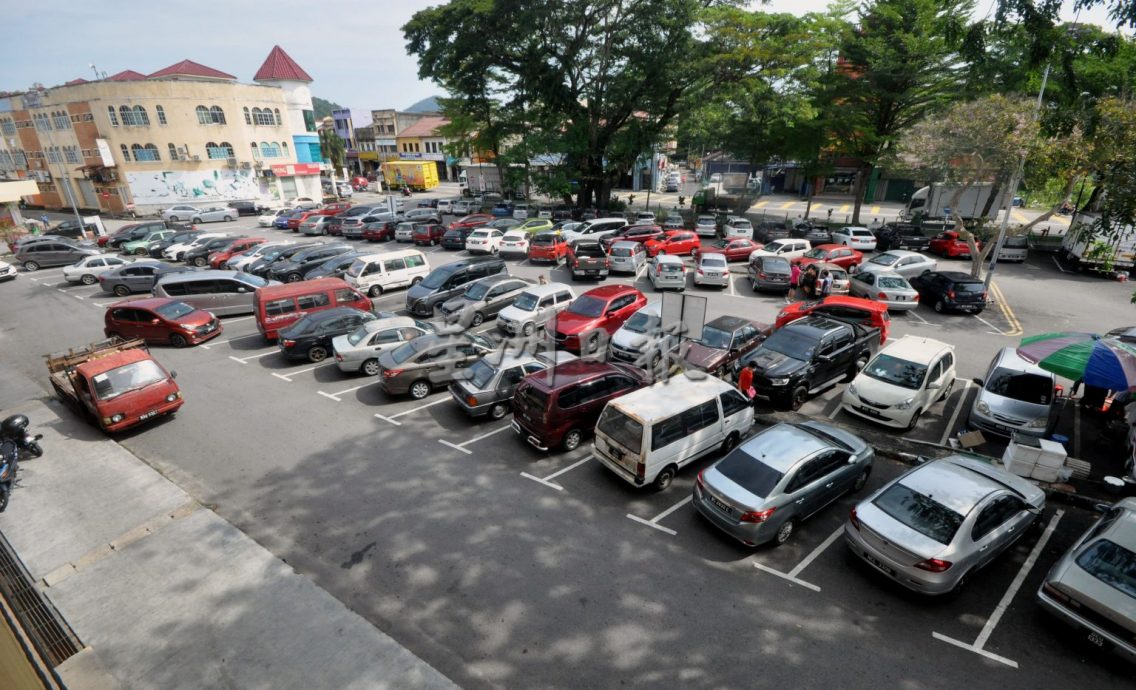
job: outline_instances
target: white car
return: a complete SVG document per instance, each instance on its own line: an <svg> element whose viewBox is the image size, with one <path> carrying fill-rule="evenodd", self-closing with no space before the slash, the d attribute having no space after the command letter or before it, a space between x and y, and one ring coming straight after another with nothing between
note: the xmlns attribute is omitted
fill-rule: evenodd
<svg viewBox="0 0 1136 690"><path fill-rule="evenodd" d="M537 218L542 219L546 219L551 220L553 216L551 209L541 208L537 214Z"/></svg>
<svg viewBox="0 0 1136 690"><path fill-rule="evenodd" d="M468 215L480 208L480 204L475 206L473 202L468 200L460 200L451 202L449 212L451 214L461 216Z"/></svg>
<svg viewBox="0 0 1136 690"><path fill-rule="evenodd" d="M700 286L713 286L724 288L729 286L730 278L729 267L725 255L721 254L703 254L699 257L694 276L694 284Z"/></svg>
<svg viewBox="0 0 1136 690"><path fill-rule="evenodd" d="M694 228L695 233L701 236L708 236L713 237L717 235L717 220L715 216L709 215L702 215L697 217Z"/></svg>
<svg viewBox="0 0 1136 690"><path fill-rule="evenodd" d="M495 254L499 252L504 233L500 229L492 228L480 228L473 231L466 239L465 249L472 254Z"/></svg>
<svg viewBox="0 0 1136 690"><path fill-rule="evenodd" d="M514 205L512 217L518 220L527 220L529 216L529 207L527 203L518 203Z"/></svg>
<svg viewBox="0 0 1136 690"><path fill-rule="evenodd" d="M268 209L258 216L257 221L259 227L274 227L275 222L280 216L290 212L294 209L279 208L281 209Z"/></svg>
<svg viewBox="0 0 1136 690"><path fill-rule="evenodd" d="M318 209L321 205L321 203L309 197L298 197L286 203L293 209L302 209L307 210Z"/></svg>
<svg viewBox="0 0 1136 690"><path fill-rule="evenodd" d="M832 243L845 246L862 251L875 251L877 244L876 236L866 227L846 226L831 232Z"/></svg>
<svg viewBox="0 0 1136 690"><path fill-rule="evenodd" d="M122 257L111 255L95 255L86 257L78 262L63 269L63 276L67 282L78 283L85 285L92 285L98 282L99 275L135 262ZM157 259L146 258L135 260L139 263L156 263Z"/></svg>
<svg viewBox="0 0 1136 690"><path fill-rule="evenodd" d="M435 209L439 215L444 214L454 214L453 207L456 202L448 199L439 199L436 203Z"/></svg>
<svg viewBox="0 0 1136 690"><path fill-rule="evenodd" d="M868 363L845 389L841 403L842 409L856 416L869 419L881 424L910 430L916 426L921 415L939 401L949 396L956 378L954 346L933 339L910 335L891 341Z"/></svg>
<svg viewBox="0 0 1136 690"><path fill-rule="evenodd" d="M189 242L174 244L162 251L163 258L167 259L180 261L188 250L194 247L199 246L213 239L228 236L228 233L203 233L196 236L193 240Z"/></svg>
<svg viewBox="0 0 1136 690"><path fill-rule="evenodd" d="M231 270L244 270L244 268L253 263L269 250L293 244L295 242L289 241L282 241L280 242L268 242L257 245L247 252L238 254L226 262L226 267Z"/></svg>
<svg viewBox="0 0 1136 690"><path fill-rule="evenodd" d="M176 205L162 211L160 215L163 220L172 222L189 221L202 211L198 207L187 205Z"/></svg>
<svg viewBox="0 0 1136 690"><path fill-rule="evenodd" d="M500 240L499 251L502 256L511 255L518 255L527 256L530 235L527 231L521 230L507 230Z"/></svg>
<svg viewBox="0 0 1136 690"><path fill-rule="evenodd" d="M849 292L851 296L859 297L885 304L889 312L911 310L919 306L919 294L902 275L882 267L865 264L858 272L852 275L849 284Z"/></svg>
<svg viewBox="0 0 1136 690"><path fill-rule="evenodd" d="M635 224L656 224L657 220L655 212L642 211L635 214Z"/></svg>
<svg viewBox="0 0 1136 690"><path fill-rule="evenodd" d="M338 183L336 188L337 194L341 198L349 198L353 196L353 190L350 184L346 183Z"/></svg>
<svg viewBox="0 0 1136 690"><path fill-rule="evenodd" d="M756 250L750 253L749 258L751 261L756 256L780 256L789 260L804 256L812 247L810 242L806 240L791 238L785 238L781 239L776 239L764 245L762 249Z"/></svg>
<svg viewBox="0 0 1136 690"><path fill-rule="evenodd" d="M735 217L729 219L723 227L723 233L725 238L730 239L738 238L753 239L754 235L754 229L751 222L747 219L739 217Z"/></svg>
<svg viewBox="0 0 1136 690"><path fill-rule="evenodd" d="M14 280L18 274L16 266L0 260L0 281Z"/></svg>
<svg viewBox="0 0 1136 690"><path fill-rule="evenodd" d="M921 275L926 272L937 270L937 260L917 252L905 250L889 250L875 256L862 266L866 269L871 269L876 266L893 271L909 279Z"/></svg>

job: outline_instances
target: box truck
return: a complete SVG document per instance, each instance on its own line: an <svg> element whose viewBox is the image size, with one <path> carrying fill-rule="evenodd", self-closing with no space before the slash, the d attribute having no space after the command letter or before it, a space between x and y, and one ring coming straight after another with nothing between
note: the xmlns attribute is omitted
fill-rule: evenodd
<svg viewBox="0 0 1136 690"><path fill-rule="evenodd" d="M425 191L437 187L439 183L436 163L432 161L389 161L381 164L381 171L389 189L401 189L407 186L416 191Z"/></svg>
<svg viewBox="0 0 1136 690"><path fill-rule="evenodd" d="M977 184L964 189L958 200L953 199L959 187L947 185L932 185L920 188L914 192L901 213L901 220L911 221L917 213L926 219L942 218L956 210L964 221L983 217L983 212L993 192L993 186L989 184ZM1000 210L1007 206L1010 196L1009 190L1001 189L984 217L990 219L996 218Z"/></svg>
<svg viewBox="0 0 1136 690"><path fill-rule="evenodd" d="M1079 214L1076 219L1076 224L1065 233L1062 242L1061 253L1066 259L1075 262L1080 267L1104 270L1130 270L1136 263L1136 229L1129 225L1106 233L1099 225L1099 217L1095 214Z"/></svg>

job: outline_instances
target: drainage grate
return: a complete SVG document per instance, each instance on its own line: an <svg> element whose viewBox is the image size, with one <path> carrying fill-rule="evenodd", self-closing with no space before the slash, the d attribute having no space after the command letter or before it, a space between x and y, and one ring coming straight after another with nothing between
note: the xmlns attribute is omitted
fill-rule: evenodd
<svg viewBox="0 0 1136 690"><path fill-rule="evenodd" d="M82 646L75 634L49 600L36 587L32 578L1 531L0 533L0 593L5 599L41 657L53 668L80 651Z"/></svg>

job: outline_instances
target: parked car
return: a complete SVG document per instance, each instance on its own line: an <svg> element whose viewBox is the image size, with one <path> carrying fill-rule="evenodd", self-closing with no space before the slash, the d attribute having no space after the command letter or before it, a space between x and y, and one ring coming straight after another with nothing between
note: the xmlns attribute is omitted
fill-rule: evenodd
<svg viewBox="0 0 1136 690"><path fill-rule="evenodd" d="M502 349L494 351L470 365L463 373L450 384L449 392L460 408L471 418L487 417L493 420L500 420L511 410L514 393L517 386L525 377L542 372L555 365L577 359L570 353L558 351L531 353L524 351L518 354L509 353Z"/></svg>
<svg viewBox="0 0 1136 690"><path fill-rule="evenodd" d="M706 246L696 250L692 255L697 261L701 255L716 254L723 255L728 262L747 261L754 251L761 250L764 246L749 239L734 238L717 240Z"/></svg>
<svg viewBox="0 0 1136 690"><path fill-rule="evenodd" d="M890 251L896 249L922 251L928 250L930 246L930 238L925 235L921 227L907 224L896 223L886 225L877 231L877 250L882 251Z"/></svg>
<svg viewBox="0 0 1136 690"><path fill-rule="evenodd" d="M725 255L717 253L706 253L697 258L692 280L696 286L711 286L723 289L729 286L731 279L730 270Z"/></svg>
<svg viewBox="0 0 1136 690"><path fill-rule="evenodd" d="M327 227L327 233L332 236L341 236L345 239L363 239L363 228L369 223L382 220L394 220L394 215L381 209L368 206L357 206L330 218Z"/></svg>
<svg viewBox="0 0 1136 690"><path fill-rule="evenodd" d="M232 201L227 204L228 207L236 212L238 216L258 216L262 209L260 205L251 201L244 200L242 201Z"/></svg>
<svg viewBox="0 0 1136 690"><path fill-rule="evenodd" d="M310 197L304 196L300 196L286 203L290 206L297 209L306 210L318 209L321 205L320 202Z"/></svg>
<svg viewBox="0 0 1136 690"><path fill-rule="evenodd" d="M657 222L657 218L655 212L645 211L635 212L633 223L638 224L649 224L653 225Z"/></svg>
<svg viewBox="0 0 1136 690"><path fill-rule="evenodd" d="M126 255L145 256L149 256L149 248L151 244L162 242L173 237L177 232L176 230L168 229L151 230L140 238L122 242L119 246L119 252Z"/></svg>
<svg viewBox="0 0 1136 690"><path fill-rule="evenodd" d="M350 251L333 256L306 271L303 276L303 280L308 281L321 278L343 278L348 270L355 260L366 254L356 251Z"/></svg>
<svg viewBox="0 0 1136 690"><path fill-rule="evenodd" d="M117 249L124 243L144 238L152 232L169 229L164 221L151 221L153 222L135 223L124 226L112 234L99 236L96 241L98 246L110 249Z"/></svg>
<svg viewBox="0 0 1136 690"><path fill-rule="evenodd" d="M802 256L812 248L810 242L802 239L783 238L781 239L775 239L766 243L762 248L751 253L750 257L757 256L781 256L791 261Z"/></svg>
<svg viewBox="0 0 1136 690"><path fill-rule="evenodd" d="M174 222L185 221L189 221L198 216L201 210L196 206L184 205L174 205L160 212L160 218L164 221ZM235 212L232 212L235 217Z"/></svg>
<svg viewBox="0 0 1136 690"><path fill-rule="evenodd" d="M534 235L530 241L528 252L528 258L531 263L543 262L558 263L568 255L568 241L556 231L546 231Z"/></svg>
<svg viewBox="0 0 1136 690"><path fill-rule="evenodd" d="M291 215L288 219L286 227L294 232L298 232L303 225L310 220L324 217L317 210L306 210Z"/></svg>
<svg viewBox="0 0 1136 690"><path fill-rule="evenodd" d="M576 360L559 364L543 374L525 378L517 385L513 400L514 416L511 428L537 450L546 451L558 445L569 451L575 450L593 430L604 407L611 400L643 387L648 383L648 373L628 365Z"/></svg>
<svg viewBox="0 0 1136 690"><path fill-rule="evenodd" d="M205 267L209 265L209 256L213 253L231 245L234 242L245 238L240 237L220 236L205 241L190 247L183 255L184 262L188 265L193 265L199 267Z"/></svg>
<svg viewBox="0 0 1136 690"><path fill-rule="evenodd" d="M215 233L199 233L188 239L182 242L172 244L162 251L162 258L175 261L184 261L186 253L197 248L206 243L219 238L232 238L233 234L217 232Z"/></svg>
<svg viewBox="0 0 1136 690"><path fill-rule="evenodd" d="M760 221L755 228L754 240L764 243L768 243L774 240L790 238L792 225L784 221L768 221ZM804 222L806 226L811 226L811 223Z"/></svg>
<svg viewBox="0 0 1136 690"><path fill-rule="evenodd" d="M612 335L610 342L610 360L628 363L645 370L656 371L665 356L678 346L680 339L678 335L664 329L661 318L661 300L652 300L629 317Z"/></svg>
<svg viewBox="0 0 1136 690"><path fill-rule="evenodd" d="M0 261L0 281L14 280L18 275L18 270L16 266L4 261Z"/></svg>
<svg viewBox="0 0 1136 690"><path fill-rule="evenodd" d="M410 221L404 221L399 223L395 226L394 239L398 242L413 242L415 228L417 223Z"/></svg>
<svg viewBox="0 0 1136 690"><path fill-rule="evenodd" d="M422 281L410 287L406 296L406 307L410 314L425 317L432 317L437 307L447 300L463 292L469 283L491 275L508 274L508 270L504 261L497 257L472 257L452 262L439 267L430 272Z"/></svg>
<svg viewBox="0 0 1136 690"><path fill-rule="evenodd" d="M880 302L886 306L889 311L906 311L918 307L920 298L919 294L902 275L880 267L870 269L866 267L850 277L849 295Z"/></svg>
<svg viewBox="0 0 1136 690"><path fill-rule="evenodd" d="M531 235L526 231L518 229L512 229L505 232L500 239L499 252L503 257L527 257L529 244Z"/></svg>
<svg viewBox="0 0 1136 690"><path fill-rule="evenodd" d="M245 252L265 242L264 238L256 237L251 238L239 238L226 245L214 251L207 256L208 265L215 269L225 268L226 262L235 255Z"/></svg>
<svg viewBox="0 0 1136 690"><path fill-rule="evenodd" d="M98 276L98 281L103 292L110 293L124 297L137 292L149 292L160 277L166 274L193 271L190 267L178 266L156 261L126 263L120 267L108 271Z"/></svg>
<svg viewBox="0 0 1136 690"><path fill-rule="evenodd" d="M291 229L295 227L298 228L298 219L309 212L305 209L285 209L285 213L283 213L277 217L273 224L275 228L283 230ZM296 219L296 225L293 226L292 221Z"/></svg>
<svg viewBox="0 0 1136 690"><path fill-rule="evenodd" d="M951 230L941 233L930 239L928 246L929 252L944 258L971 258L971 252L968 244L957 231ZM981 250L982 246L981 241L976 240L977 249Z"/></svg>
<svg viewBox="0 0 1136 690"><path fill-rule="evenodd" d="M921 464L885 485L853 509L844 528L845 541L853 554L887 577L910 590L929 595L945 594L962 588L978 569L986 565L1020 538L1045 508L1045 493L1030 482L976 458L953 455Z"/></svg>
<svg viewBox="0 0 1136 690"><path fill-rule="evenodd" d="M602 237L600 241L605 250L609 250L617 241L630 241L642 244L650 240L656 240L664 237L664 231L660 226L651 224L632 225L621 228Z"/></svg>
<svg viewBox="0 0 1136 690"><path fill-rule="evenodd" d="M344 276L345 281L373 298L381 295L385 291L400 287L416 285L430 273L430 266L422 252L416 249L408 249L360 256L349 268Z"/></svg>
<svg viewBox="0 0 1136 690"><path fill-rule="evenodd" d="M361 235L363 239L369 242L390 241L394 239L394 233L398 223L392 219L381 219L364 223Z"/></svg>
<svg viewBox="0 0 1136 690"><path fill-rule="evenodd" d="M798 258L792 259L792 263L801 266L802 270L810 264L827 263L838 265L850 272L855 272L856 268L863 262L863 256L861 252L842 245L831 244L813 247Z"/></svg>
<svg viewBox="0 0 1136 690"><path fill-rule="evenodd" d="M775 329L780 328L793 321L812 314L827 315L842 320L871 326L880 330L880 344L886 342L890 327L890 318L886 305L856 297L846 296L830 296L819 300L794 302L785 306L779 311L774 325Z"/></svg>
<svg viewBox="0 0 1136 690"><path fill-rule="evenodd" d="M600 241L594 239L587 238L571 241L568 245L568 252L565 258L565 263L571 278L574 282L584 278L595 278L602 279L608 276L610 268L608 257Z"/></svg>
<svg viewBox="0 0 1136 690"><path fill-rule="evenodd" d="M568 308L558 315L553 336L558 346L577 354L597 352L606 345L606 339L632 315L647 303L646 297L638 290L633 287L621 285L604 285L585 292L575 299Z"/></svg>
<svg viewBox="0 0 1136 690"><path fill-rule="evenodd" d="M465 327L478 327L488 318L495 318L505 308L511 305L517 296L533 284L527 280L503 274L497 274L480 279L468 284L464 291L441 304L439 310L445 323L455 323Z"/></svg>
<svg viewBox="0 0 1136 690"><path fill-rule="evenodd" d="M740 217L730 217L722 227L722 231L724 238L729 239L735 238L748 239L752 240L754 236L754 229L752 224L748 219Z"/></svg>
<svg viewBox="0 0 1136 690"><path fill-rule="evenodd" d="M116 337L128 339L140 338L149 343L167 344L177 347L199 344L220 335L224 331L218 317L208 311L194 307L176 299L164 298L145 298L113 303L107 307L104 317L104 333L107 338Z"/></svg>
<svg viewBox="0 0 1136 690"><path fill-rule="evenodd" d="M634 241L617 241L608 250L609 272L619 272L637 274L647 263L647 257L646 250L642 243Z"/></svg>
<svg viewBox="0 0 1136 690"><path fill-rule="evenodd" d="M66 281L72 283L81 283L85 285L94 285L103 274L133 263L128 259L111 255L101 255L97 254L85 257L63 269L63 276ZM157 262L148 258L137 260L141 263Z"/></svg>
<svg viewBox="0 0 1136 690"><path fill-rule="evenodd" d="M788 541L802 522L846 494L860 491L865 485L873 468L874 450L860 438L839 427L819 421L808 421L800 424L779 423L765 429L698 474L693 493L693 503L696 510L714 526L749 547L764 544L779 546Z"/></svg>
<svg viewBox="0 0 1136 690"><path fill-rule="evenodd" d="M662 254L680 256L691 255L702 246L697 235L690 231L679 230L666 231L664 237L653 240L649 240L644 243L650 258Z"/></svg>
<svg viewBox="0 0 1136 690"><path fill-rule="evenodd" d="M993 358L984 377L974 381L980 387L968 415L967 426L993 436L1006 438L1013 434L1021 436L1046 437L1055 422L1059 411L1055 404L1061 390L1053 374L1021 358L1013 346L1001 349Z"/></svg>
<svg viewBox="0 0 1136 690"><path fill-rule="evenodd" d="M349 202L334 202L323 205L318 212L325 216L332 217L348 211L352 208L352 204Z"/></svg>
<svg viewBox="0 0 1136 690"><path fill-rule="evenodd" d="M532 286L520 293L510 306L505 307L498 315L496 323L499 330L511 336L522 335L526 337L531 336L536 330L543 328L571 303L576 298L572 288L566 284L553 282L548 284Z"/></svg>
<svg viewBox="0 0 1136 690"><path fill-rule="evenodd" d="M174 235L170 236L163 240L150 243L147 249L149 256L156 259L163 259L165 250L174 245L191 242L204 233L195 228L193 229L176 231Z"/></svg>
<svg viewBox="0 0 1136 690"><path fill-rule="evenodd" d="M869 269L878 266L892 271L910 279L929 271L936 271L938 264L936 260L917 252L896 249L882 252L868 261L863 267Z"/></svg>
<svg viewBox="0 0 1136 690"><path fill-rule="evenodd" d="M256 244L244 251L233 255L226 261L223 267L230 270L244 270L271 250L287 247L295 244L289 240L287 241L263 242Z"/></svg>
<svg viewBox="0 0 1136 690"><path fill-rule="evenodd" d="M680 292L684 291L686 286L686 268L681 258L671 255L663 254L651 260L647 273L650 281L655 290L674 289Z"/></svg>
<svg viewBox="0 0 1136 690"><path fill-rule="evenodd" d="M281 353L287 359L301 359L316 363L323 361L333 354L332 342L335 338L357 330L362 325L377 318L375 314L350 307L335 307L305 315L294 323L278 331L277 343Z"/></svg>
<svg viewBox="0 0 1136 690"><path fill-rule="evenodd" d="M974 277L967 273L948 271L932 271L917 276L910 281L911 286L917 291L922 303L931 305L936 312L957 311L975 314L979 314L985 309L987 294L983 281Z"/></svg>
<svg viewBox="0 0 1136 690"><path fill-rule="evenodd" d="M275 263L288 261L293 255L317 244L313 242L291 243L290 242L262 252L259 257L243 267L243 271L262 277L269 276Z"/></svg>
<svg viewBox="0 0 1136 690"><path fill-rule="evenodd" d="M830 229L825 225L820 225L807 221L802 221L794 224L788 234L792 237L807 240L814 246L833 243L833 238Z"/></svg>
<svg viewBox="0 0 1136 690"><path fill-rule="evenodd" d="M459 372L493 350L493 342L483 337L466 332L458 334L436 335L423 335L379 356L380 377L382 389L389 395L409 394L412 399L419 400L425 398L436 388L448 385Z"/></svg>
<svg viewBox="0 0 1136 690"><path fill-rule="evenodd" d="M751 288L754 292L765 291L786 292L790 289L791 265L787 258L775 255L763 255L758 252L750 255L747 268L747 276L750 282Z"/></svg>
<svg viewBox="0 0 1136 690"><path fill-rule="evenodd" d="M259 215L257 219L259 227L274 227L278 219L282 216L291 212L290 209L281 208L277 209L266 209Z"/></svg>
<svg viewBox="0 0 1136 690"><path fill-rule="evenodd" d="M380 355L420 336L436 333L434 324L409 317L389 316L367 321L350 333L333 338L332 347L337 365L341 371L349 373L360 373L370 376L377 376L381 371L377 360Z"/></svg>
<svg viewBox="0 0 1136 690"><path fill-rule="evenodd" d="M440 245L443 249L452 250L460 250L465 249L465 244L468 237L477 228L471 227L462 227L456 228L448 229L442 237Z"/></svg>
<svg viewBox="0 0 1136 690"><path fill-rule="evenodd" d="M715 376L722 377L732 368L734 363L745 356L761 344L770 333L772 328L767 324L735 316L719 316L704 324L700 337L690 343L683 360L685 367L705 371Z"/></svg>
<svg viewBox="0 0 1136 690"><path fill-rule="evenodd" d="M402 221L415 222L425 222L441 224L441 216L434 208L416 208L405 212L402 216Z"/></svg>
<svg viewBox="0 0 1136 690"><path fill-rule="evenodd" d="M909 335L890 342L875 355L844 390L841 402L842 409L850 414L871 420L882 425L911 430L915 428L922 414L935 404L949 397L956 378L954 346L933 339Z"/></svg>
<svg viewBox="0 0 1136 690"><path fill-rule="evenodd" d="M701 236L717 237L717 229L717 218L712 215L701 215L696 218L694 229L695 233Z"/></svg>
<svg viewBox="0 0 1136 690"><path fill-rule="evenodd" d="M867 227L846 226L832 231L831 236L833 244L841 245L862 251L875 251L877 244L876 236Z"/></svg>
<svg viewBox="0 0 1136 690"><path fill-rule="evenodd" d="M307 272L317 267L329 259L352 252L352 245L327 243L308 246L293 254L286 259L278 260L271 265L266 275L272 280L289 283L303 281Z"/></svg>
<svg viewBox="0 0 1136 690"><path fill-rule="evenodd" d="M471 254L497 254L500 250L500 246L504 234L501 230L492 228L477 228L466 238L465 245L466 250Z"/></svg>
<svg viewBox="0 0 1136 690"><path fill-rule="evenodd" d="M620 217L606 217L604 218L594 218L581 223L577 226L562 226L560 230L562 235L569 241L585 238L599 239L628 225L626 218Z"/></svg>
<svg viewBox="0 0 1136 690"><path fill-rule="evenodd" d="M1131 661L1136 660L1136 498L1128 497L1105 509L1098 519L1051 568L1043 580L1036 596L1042 608L1074 630L1077 637L1087 642L1090 647L1112 651Z"/></svg>
<svg viewBox="0 0 1136 690"><path fill-rule="evenodd" d="M67 219L51 227L47 233L59 237L64 237L76 241L93 239L99 237L99 227L98 223L84 221L81 227L79 221L75 219ZM86 237L83 236L85 231Z"/></svg>
<svg viewBox="0 0 1136 690"><path fill-rule="evenodd" d="M450 223L448 229L469 228L475 228L483 226L494 220L494 216L490 214L480 213L475 213L460 218Z"/></svg>
<svg viewBox="0 0 1136 690"><path fill-rule="evenodd" d="M552 221L548 219L538 218L530 218L510 228L516 230L523 231L530 235L540 232L553 229L553 225Z"/></svg>
<svg viewBox="0 0 1136 690"><path fill-rule="evenodd" d="M677 213L671 212L666 215L662 224L664 231L669 230L680 230L685 229L685 221L681 215Z"/></svg>
<svg viewBox="0 0 1136 690"><path fill-rule="evenodd" d="M441 241L446 232L446 228L438 223L427 222L414 224L412 234L412 240L415 245L424 246L435 246Z"/></svg>
<svg viewBox="0 0 1136 690"><path fill-rule="evenodd" d="M98 255L98 250L92 247L82 247L63 240L51 241L29 242L19 247L15 253L15 262L23 266L25 271L32 272L45 268L69 265L88 257Z"/></svg>
<svg viewBox="0 0 1136 690"><path fill-rule="evenodd" d="M256 290L265 286L279 284L274 281L268 281L248 273L216 270L204 270L182 273L171 273L162 275L152 290L154 297L172 297L199 309L207 310L219 316L254 313L253 298Z"/></svg>
<svg viewBox="0 0 1136 690"><path fill-rule="evenodd" d="M196 213L190 217L191 223L220 222L229 222L236 219L237 213L234 209L217 206L198 208ZM170 218L171 222L176 219Z"/></svg>

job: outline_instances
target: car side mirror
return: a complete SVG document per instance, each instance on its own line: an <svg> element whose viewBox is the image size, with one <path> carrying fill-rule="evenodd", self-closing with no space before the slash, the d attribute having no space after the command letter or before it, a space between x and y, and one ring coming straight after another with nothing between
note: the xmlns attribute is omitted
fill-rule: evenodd
<svg viewBox="0 0 1136 690"><path fill-rule="evenodd" d="M151 325L158 325L160 322L161 321L157 318L155 318L150 321Z"/></svg>
<svg viewBox="0 0 1136 690"><path fill-rule="evenodd" d="M846 462L847 464L852 465L856 464L858 459L856 455L851 455Z"/></svg>
<svg viewBox="0 0 1136 690"><path fill-rule="evenodd" d="M981 388L982 387L984 386L984 381L982 378L976 377L972 379L973 383Z"/></svg>
<svg viewBox="0 0 1136 690"><path fill-rule="evenodd" d="M249 291L244 287L238 287L237 290L238 293L246 293Z"/></svg>
<svg viewBox="0 0 1136 690"><path fill-rule="evenodd" d="M819 361L827 363L832 361L832 356L827 354L818 354L815 358Z"/></svg>
<svg viewBox="0 0 1136 690"><path fill-rule="evenodd" d="M1095 513L1103 514L1110 510L1113 507L1109 504L1103 503L1098 503L1093 505L1092 509Z"/></svg>
<svg viewBox="0 0 1136 690"><path fill-rule="evenodd" d="M926 385L927 390L935 390L941 388L941 383L937 381L931 382Z"/></svg>
<svg viewBox="0 0 1136 690"><path fill-rule="evenodd" d="M176 379L178 375L176 370L170 370L170 375L171 379Z"/></svg>

